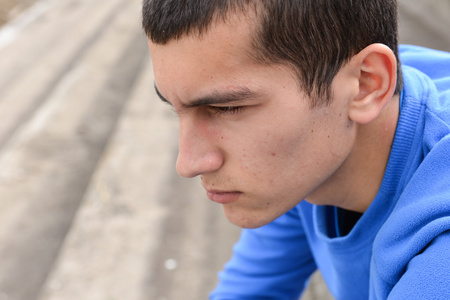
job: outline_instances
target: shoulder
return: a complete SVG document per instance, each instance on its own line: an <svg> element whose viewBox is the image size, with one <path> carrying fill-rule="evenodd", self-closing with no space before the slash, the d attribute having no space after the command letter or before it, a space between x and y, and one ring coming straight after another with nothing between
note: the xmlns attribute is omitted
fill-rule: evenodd
<svg viewBox="0 0 450 300"><path fill-rule="evenodd" d="M448 179L450 175L450 136L448 135L436 144L423 160L411 176L409 181L399 197L394 209L378 233L374 242L373 257L377 272L388 282L397 282L405 271L412 259L426 250L433 241L450 230L450 183ZM446 247L450 247L450 239L446 238Z"/></svg>
<svg viewBox="0 0 450 300"><path fill-rule="evenodd" d="M414 102L421 104L423 111L423 117L419 122L423 128L423 144L425 155L441 140L446 136L450 134L450 53L416 46L402 45L400 48L400 56L402 64L404 83L404 101L409 103Z"/></svg>
<svg viewBox="0 0 450 300"><path fill-rule="evenodd" d="M400 59L402 64L408 66L412 67L424 73L428 76L433 80L444 78L449 78L450 58L450 53L448 52L431 49L417 46L409 45L400 45L399 50Z"/></svg>

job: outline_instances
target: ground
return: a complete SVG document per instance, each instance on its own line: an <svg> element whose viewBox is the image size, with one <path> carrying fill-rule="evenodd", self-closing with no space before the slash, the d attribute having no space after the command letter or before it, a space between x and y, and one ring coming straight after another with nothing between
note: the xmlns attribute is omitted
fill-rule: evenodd
<svg viewBox="0 0 450 300"><path fill-rule="evenodd" d="M39 0L0 0L0 26L6 23L18 15L29 7L35 2Z"/></svg>

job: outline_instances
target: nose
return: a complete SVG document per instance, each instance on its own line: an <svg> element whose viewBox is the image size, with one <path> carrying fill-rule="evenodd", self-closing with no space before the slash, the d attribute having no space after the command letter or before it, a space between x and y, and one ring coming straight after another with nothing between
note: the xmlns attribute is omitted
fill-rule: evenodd
<svg viewBox="0 0 450 300"><path fill-rule="evenodd" d="M211 173L220 169L223 164L223 156L221 151L215 143L214 133L213 135L205 124L201 124L197 123L192 120L180 120L180 129L179 152L176 166L177 172L181 177L192 178L199 175Z"/></svg>

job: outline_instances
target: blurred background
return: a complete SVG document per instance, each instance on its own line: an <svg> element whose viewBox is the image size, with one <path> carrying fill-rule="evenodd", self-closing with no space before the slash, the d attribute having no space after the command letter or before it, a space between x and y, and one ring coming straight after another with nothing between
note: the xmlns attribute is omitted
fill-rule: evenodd
<svg viewBox="0 0 450 300"><path fill-rule="evenodd" d="M112 300L116 299L189 300L205 299L217 281L217 273L230 256L232 246L239 236L239 229L227 222L219 206L207 200L198 181L182 179L176 175L174 166L177 153L177 119L154 95L151 61L140 25L140 0L0 0L0 300L69 300L73 299ZM402 42L450 51L450 0L400 0L400 37ZM320 300L331 299L317 272L302 300Z"/></svg>

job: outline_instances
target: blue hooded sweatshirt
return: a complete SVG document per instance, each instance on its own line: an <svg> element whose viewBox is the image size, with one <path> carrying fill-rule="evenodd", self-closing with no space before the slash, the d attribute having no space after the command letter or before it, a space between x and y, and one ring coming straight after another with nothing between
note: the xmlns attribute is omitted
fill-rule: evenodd
<svg viewBox="0 0 450 300"><path fill-rule="evenodd" d="M287 213L271 223L258 229L244 229L239 242L235 245L233 257L220 274L220 281L215 291L211 293L210 299L217 300L275 299L280 300L297 300L304 289L312 272L319 269L332 295L339 300L374 299L450 299L450 53L432 50L414 46L400 46L400 53L404 82L400 105L400 115L388 163L379 191L369 207L344 235L340 233L339 213L335 207L313 205L303 201Z"/></svg>

